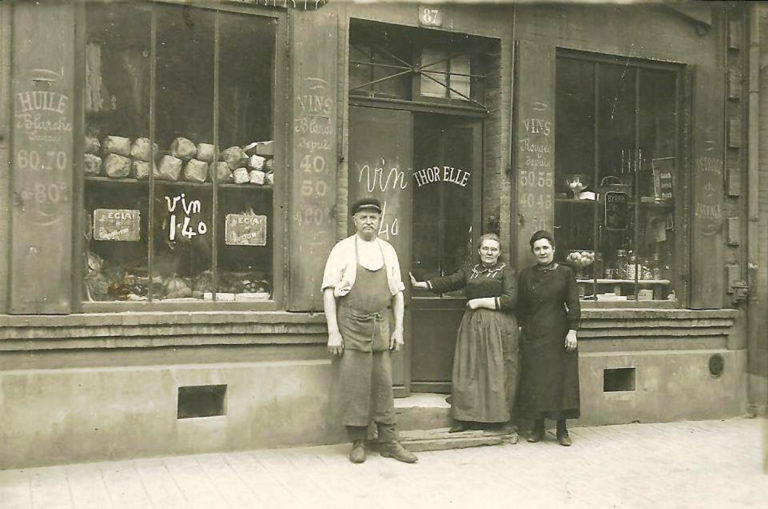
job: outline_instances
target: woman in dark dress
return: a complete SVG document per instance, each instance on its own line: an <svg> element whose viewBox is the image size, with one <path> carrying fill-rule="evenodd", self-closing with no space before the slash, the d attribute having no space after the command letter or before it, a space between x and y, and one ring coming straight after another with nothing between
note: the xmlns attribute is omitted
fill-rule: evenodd
<svg viewBox="0 0 768 509"><path fill-rule="evenodd" d="M520 345L521 351L521 377L518 407L521 415L534 420L533 430L527 441L537 442L543 439L545 434L545 418L557 420L557 439L561 445L570 446L572 442L567 430L566 419L580 417L577 335L580 319L580 309L578 289L574 274L570 267L560 265L554 261L555 244L552 234L544 230L534 233L530 240L531 249L537 260L537 265L525 269L520 273L518 285L517 312L522 329Z"/></svg>
<svg viewBox="0 0 768 509"><path fill-rule="evenodd" d="M453 432L504 424L511 420L517 383L518 347L517 341L518 327L513 311L516 297L516 282L514 270L507 264L500 261L501 245L499 238L494 234L483 234L480 239L479 255L481 263L467 266L448 276L435 278L421 282L410 276L413 287L443 293L463 288L468 301L459 329L455 349L452 379L452 416L456 422L452 428Z"/></svg>

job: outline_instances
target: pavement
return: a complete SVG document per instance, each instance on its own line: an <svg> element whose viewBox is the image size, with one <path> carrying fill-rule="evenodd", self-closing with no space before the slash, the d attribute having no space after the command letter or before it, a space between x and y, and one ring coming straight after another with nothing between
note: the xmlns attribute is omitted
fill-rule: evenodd
<svg viewBox="0 0 768 509"><path fill-rule="evenodd" d="M245 451L81 464L0 471L0 509L55 508L205 508L325 508L332 509L355 508L609 508L723 508L768 507L768 478L763 465L768 428L763 419L738 418L725 420L571 428L573 447L560 447L550 433L545 442L508 444L419 453L418 464L406 464L371 453L364 464L352 465L346 458L348 444L318 447Z"/></svg>

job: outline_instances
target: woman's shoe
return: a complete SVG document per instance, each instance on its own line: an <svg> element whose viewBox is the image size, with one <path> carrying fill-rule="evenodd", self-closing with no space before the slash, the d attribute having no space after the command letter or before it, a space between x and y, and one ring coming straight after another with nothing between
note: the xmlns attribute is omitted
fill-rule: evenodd
<svg viewBox="0 0 768 509"><path fill-rule="evenodd" d="M558 443L563 446L570 446L572 445L572 441L567 430L560 432L558 432L557 437Z"/></svg>
<svg viewBox="0 0 768 509"><path fill-rule="evenodd" d="M544 439L545 433L544 423L543 420L537 420L535 423L530 435L527 439L528 442L535 443Z"/></svg>
<svg viewBox="0 0 768 509"><path fill-rule="evenodd" d="M455 421L455 423L450 427L449 432L449 433L453 433L466 431L472 429L472 428L469 422L463 421Z"/></svg>

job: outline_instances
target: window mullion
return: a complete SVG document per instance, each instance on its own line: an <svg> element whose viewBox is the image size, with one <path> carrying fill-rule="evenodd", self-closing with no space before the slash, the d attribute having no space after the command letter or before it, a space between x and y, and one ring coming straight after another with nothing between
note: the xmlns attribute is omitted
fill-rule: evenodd
<svg viewBox="0 0 768 509"><path fill-rule="evenodd" d="M637 162L634 174L634 219L633 242L634 264L633 272L634 274L634 291L635 299L639 298L639 285L638 281L639 277L638 263L639 251L640 192L639 186L640 178L640 173L642 170L642 152L640 146L640 85L640 68L635 68L634 77L634 144L636 148L636 156Z"/></svg>
<svg viewBox="0 0 768 509"><path fill-rule="evenodd" d="M153 260L154 246L155 211L155 173L154 169L156 157L155 149L156 129L156 117L157 57L157 10L151 7L150 14L150 82L149 105L149 121L150 157L148 181L149 191L147 230L147 244L148 254L147 258L148 272L148 300L150 304L154 301L154 264Z"/></svg>
<svg viewBox="0 0 768 509"><path fill-rule="evenodd" d="M600 147L599 134L600 123L599 108L600 89L599 82L599 78L600 64L596 61L593 65L593 116L594 120L593 129L593 177L592 182L595 183L595 192L598 192L599 174L599 151ZM600 201L596 199L593 208L593 252L596 258L599 253L604 261L606 253L601 253L600 247L600 229L599 225L600 221ZM598 292L597 283L597 279L602 275L597 273L597 264L593 263L593 289L592 293L596 301ZM605 199L603 196L603 207L605 207Z"/></svg>
<svg viewBox="0 0 768 509"><path fill-rule="evenodd" d="M220 53L220 17L221 13L217 9L214 22L214 42L213 97L213 131L214 161L218 161L219 143L219 101ZM212 223L211 227L212 249L211 256L212 284L212 301L217 302L218 286L218 244L217 240L218 208L218 171L211 172L212 188L212 211L211 215Z"/></svg>

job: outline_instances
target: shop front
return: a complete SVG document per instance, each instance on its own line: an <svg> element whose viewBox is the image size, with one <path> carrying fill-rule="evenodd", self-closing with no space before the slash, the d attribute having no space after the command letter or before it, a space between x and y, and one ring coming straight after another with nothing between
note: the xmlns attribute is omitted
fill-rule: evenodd
<svg viewBox="0 0 768 509"><path fill-rule="evenodd" d="M348 204L369 193L383 199L384 215L379 236L395 245L403 272L422 279L451 273L473 259L480 233L499 233L507 262L519 269L532 263L527 239L543 227L555 231L558 261L575 267L582 296L581 363L583 424L733 417L747 408L746 254L747 229L738 230L747 198L735 185L747 169L737 141L746 109L730 71L746 73L744 9L727 4L685 10L658 6L408 5L337 3L287 6L252 2L84 2L0 5L0 154L9 171L0 171L0 241L9 262L0 267L0 391L11 411L0 418L1 467L135 456L333 442L342 438L328 396L333 367L327 355L320 283L326 256L335 242L351 233ZM396 396L449 392L456 330L465 306L461 294L432 294L406 289L406 349L393 357Z"/></svg>

